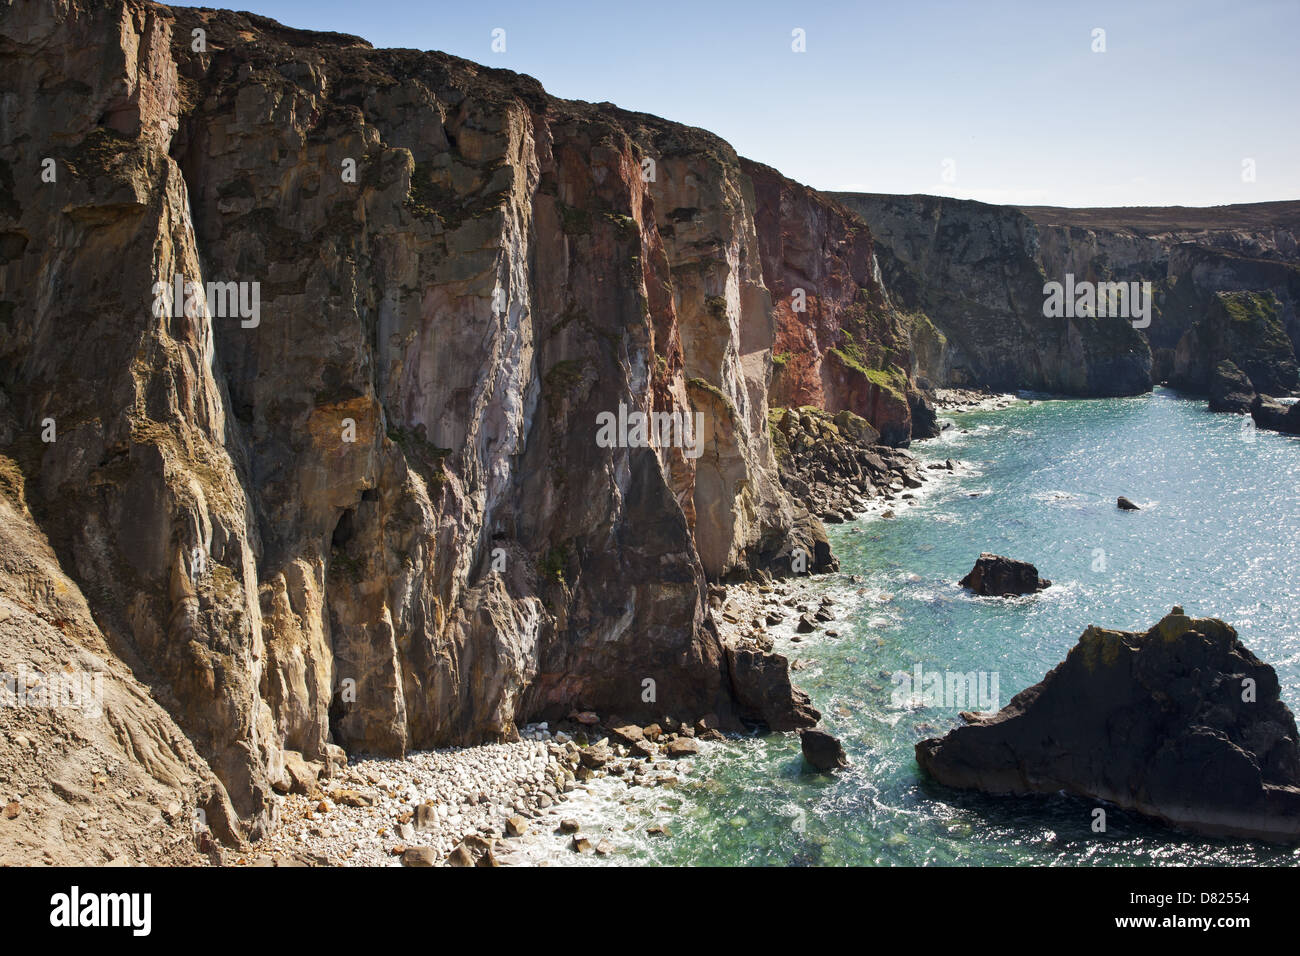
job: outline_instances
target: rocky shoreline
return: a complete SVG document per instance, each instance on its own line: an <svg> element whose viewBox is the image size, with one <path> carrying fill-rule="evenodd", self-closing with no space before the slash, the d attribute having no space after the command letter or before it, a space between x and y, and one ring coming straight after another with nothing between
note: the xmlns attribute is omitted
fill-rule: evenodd
<svg viewBox="0 0 1300 956"><path fill-rule="evenodd" d="M707 718L685 726L670 719L644 727L609 720L604 724L586 712L564 723L568 731L541 724L524 726L520 741L415 753L404 758L368 758L349 765L329 781L280 797L280 826L270 836L243 853L229 853L219 862L243 866L510 866L525 841L547 834L564 835L566 847L576 854L612 855L620 848L608 839L588 837L586 825L564 805L599 779L618 780L628 788L674 787L692 773L692 760L709 741L723 739Z"/></svg>

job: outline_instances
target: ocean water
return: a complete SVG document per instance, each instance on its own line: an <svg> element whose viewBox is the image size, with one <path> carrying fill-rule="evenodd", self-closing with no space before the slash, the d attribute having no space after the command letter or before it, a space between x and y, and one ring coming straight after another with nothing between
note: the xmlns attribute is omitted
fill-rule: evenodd
<svg viewBox="0 0 1300 956"><path fill-rule="evenodd" d="M1088 624L1144 631L1177 603L1193 616L1220 616L1235 627L1244 643L1279 672L1285 702L1300 712L1300 438L1247 430L1236 416L1210 414L1201 401L1158 388L1152 395L1116 400L1034 400L1004 410L948 415L955 427L912 449L923 460L959 459L964 465L892 519L867 519L829 529L842 572L817 580L837 603L836 639L819 635L791 644L788 624L776 632L779 651L811 662L793 676L823 713L823 726L839 737L853 766L832 777L804 774L797 734L778 734L713 745L696 762L695 774L675 789L604 789L586 812L598 814L618 852L603 862L740 865L1103 865L1216 864L1297 865L1298 850L1190 836L1108 807L1106 833L1092 832L1094 803L1069 797L995 798L943 788L922 779L912 754L915 741L947 731L975 701L901 702L890 675L899 671L996 673L999 707L1058 663ZM956 585L983 549L1031 561L1055 584L1039 595L1009 600L974 598ZM672 838L646 836L650 822L668 824ZM1143 508L1121 513L1114 504L1122 494Z"/></svg>

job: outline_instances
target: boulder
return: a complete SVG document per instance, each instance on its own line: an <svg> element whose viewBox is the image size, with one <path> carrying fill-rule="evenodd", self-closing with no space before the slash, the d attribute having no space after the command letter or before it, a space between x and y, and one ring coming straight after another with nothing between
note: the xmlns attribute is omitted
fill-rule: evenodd
<svg viewBox="0 0 1300 956"><path fill-rule="evenodd" d="M963 715L969 724L915 746L919 767L940 784L998 794L1068 793L1109 803L1202 834L1284 842L1300 842L1300 751L1295 717L1280 699L1278 675L1240 643L1234 629L1219 619L1191 619L1178 606L1145 634L1089 627L1062 663L992 716Z"/></svg>
<svg viewBox="0 0 1300 956"><path fill-rule="evenodd" d="M826 772L847 766L848 761L840 743L833 735L819 729L805 729L800 732L801 748L805 761L819 772Z"/></svg>
<svg viewBox="0 0 1300 956"><path fill-rule="evenodd" d="M992 596L1006 596L1033 593L1050 586L1050 581L1039 577L1036 567L1032 564L985 552L981 554L972 570L960 581L961 585L981 595Z"/></svg>
<svg viewBox="0 0 1300 956"><path fill-rule="evenodd" d="M644 734L641 728L632 724L610 728L610 737L615 741L629 747L644 739Z"/></svg>
<svg viewBox="0 0 1300 956"><path fill-rule="evenodd" d="M756 649L729 646L726 650L736 702L737 713L743 720L764 725L772 731L783 732L814 726L820 717L807 695L793 687L790 680L788 659L781 655L766 653ZM707 735L717 725L701 727L696 725L703 739L714 739Z"/></svg>
<svg viewBox="0 0 1300 956"><path fill-rule="evenodd" d="M403 867L431 867L435 865L436 859L434 850L429 847L407 847L403 853L401 860Z"/></svg>
<svg viewBox="0 0 1300 956"><path fill-rule="evenodd" d="M1288 406L1267 396L1258 396L1250 412L1257 427L1292 434L1300 434L1300 402Z"/></svg>
<svg viewBox="0 0 1300 956"><path fill-rule="evenodd" d="M694 739L685 737L679 737L668 744L667 751L669 756L673 758L677 758L696 755L701 751L698 743Z"/></svg>
<svg viewBox="0 0 1300 956"><path fill-rule="evenodd" d="M447 865L453 867L471 867L475 866L475 859L472 853L466 845L462 843L455 848L449 855L446 861Z"/></svg>
<svg viewBox="0 0 1300 956"><path fill-rule="evenodd" d="M1257 396L1250 378L1231 361L1226 359L1217 363L1211 375L1209 387L1209 411L1245 414L1249 414Z"/></svg>

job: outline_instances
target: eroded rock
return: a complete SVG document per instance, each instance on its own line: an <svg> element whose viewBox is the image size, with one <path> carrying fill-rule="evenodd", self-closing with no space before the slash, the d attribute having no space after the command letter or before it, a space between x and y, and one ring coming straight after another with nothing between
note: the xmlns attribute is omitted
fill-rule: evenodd
<svg viewBox="0 0 1300 956"><path fill-rule="evenodd" d="M1145 634L1089 627L1062 663L992 716L964 715L970 724L916 745L917 764L938 782L956 787L1011 794L1066 792L1111 803L1204 834L1293 842L1300 839L1300 739L1292 713L1280 699L1277 674L1240 643L1233 628L1218 619L1193 619L1176 608Z"/></svg>
<svg viewBox="0 0 1300 956"><path fill-rule="evenodd" d="M1029 563L986 552L980 555L974 567L960 582L961 586L968 588L978 594L989 596L1010 596L1034 593L1050 586L1051 581L1039 577L1036 567Z"/></svg>

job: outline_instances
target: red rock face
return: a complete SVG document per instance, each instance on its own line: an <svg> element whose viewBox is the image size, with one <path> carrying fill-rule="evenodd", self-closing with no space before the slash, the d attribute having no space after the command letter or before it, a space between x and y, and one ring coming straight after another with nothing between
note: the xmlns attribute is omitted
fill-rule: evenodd
<svg viewBox="0 0 1300 956"><path fill-rule="evenodd" d="M790 180L768 166L742 159L740 164L753 181L757 208L755 216L764 280L772 295L774 320L773 377L768 400L773 407L812 405L834 412L847 409L869 420L890 444L904 444L911 438L911 417L906 395L911 382L911 343L906 327L887 299L878 274L871 232L856 216L816 192Z"/></svg>

